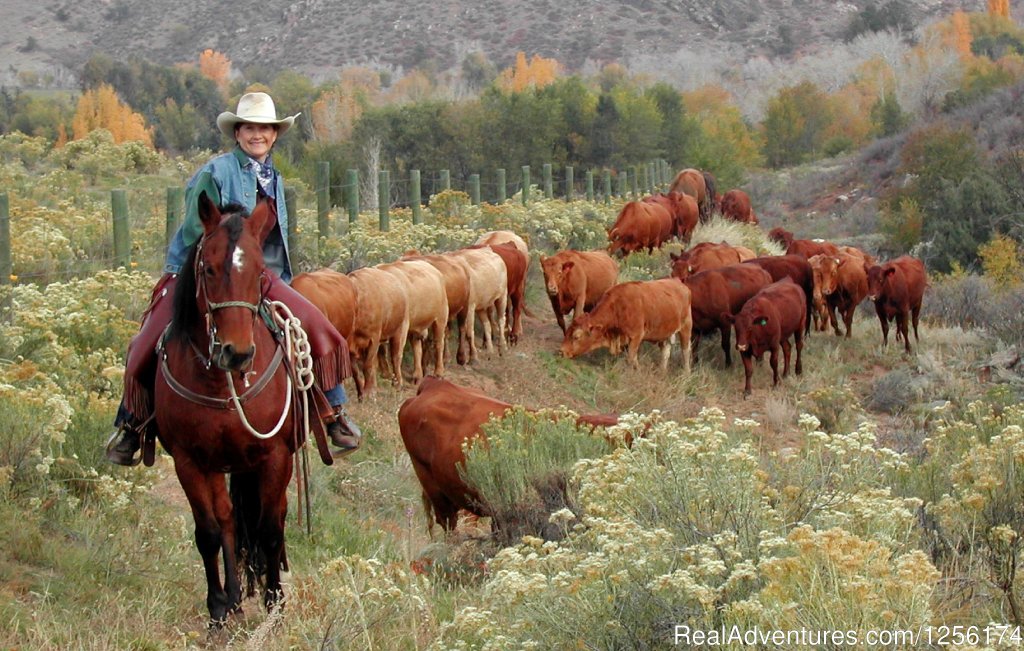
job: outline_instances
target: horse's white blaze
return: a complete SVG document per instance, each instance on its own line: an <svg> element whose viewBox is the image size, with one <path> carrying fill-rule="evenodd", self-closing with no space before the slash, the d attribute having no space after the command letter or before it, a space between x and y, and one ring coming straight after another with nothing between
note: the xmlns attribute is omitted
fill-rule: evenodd
<svg viewBox="0 0 1024 651"><path fill-rule="evenodd" d="M241 272L243 268L244 264L244 255L243 250L239 247L235 247L232 258L232 263L236 271Z"/></svg>

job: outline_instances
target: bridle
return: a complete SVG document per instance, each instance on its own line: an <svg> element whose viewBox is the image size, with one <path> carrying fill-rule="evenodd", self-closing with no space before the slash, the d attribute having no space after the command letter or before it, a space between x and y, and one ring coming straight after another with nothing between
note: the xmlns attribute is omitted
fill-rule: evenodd
<svg viewBox="0 0 1024 651"><path fill-rule="evenodd" d="M222 346L217 336L217 328L213 316L214 312L228 308L244 308L252 312L252 327L254 328L261 309L265 302L264 289L266 282L265 271L261 272L260 283L260 295L256 304L239 300L216 302L209 299L203 254L203 249L207 236L203 235L197 244L193 273L196 285L196 300L198 304L205 305L205 318L208 342L208 348L205 364L208 371L214 359L219 356ZM255 357L255 353L248 363L250 369Z"/></svg>

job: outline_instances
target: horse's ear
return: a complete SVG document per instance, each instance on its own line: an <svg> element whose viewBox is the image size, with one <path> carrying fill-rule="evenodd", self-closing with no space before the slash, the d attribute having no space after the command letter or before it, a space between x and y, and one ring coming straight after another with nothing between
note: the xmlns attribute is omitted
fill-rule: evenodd
<svg viewBox="0 0 1024 651"><path fill-rule="evenodd" d="M205 234L208 235L220 224L221 218L221 214L216 204L212 201L204 190L200 194L198 198L198 213L203 226Z"/></svg>
<svg viewBox="0 0 1024 651"><path fill-rule="evenodd" d="M253 233L261 247L272 230L276 220L267 202L259 201L248 219Z"/></svg>

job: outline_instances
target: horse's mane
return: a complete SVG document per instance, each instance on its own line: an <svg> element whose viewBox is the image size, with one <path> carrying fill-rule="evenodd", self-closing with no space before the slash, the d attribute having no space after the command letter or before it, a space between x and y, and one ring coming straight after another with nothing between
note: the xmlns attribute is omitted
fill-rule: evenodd
<svg viewBox="0 0 1024 651"><path fill-rule="evenodd" d="M173 312L168 334L173 338L186 339L190 331L201 323L202 315L196 302L197 286L195 274L196 256L200 239L188 249L185 263L179 272L172 303ZM235 203L231 203L221 208L221 214L227 217L220 225L227 230L228 242L226 249L226 268L232 256L237 242L242 232L243 219L249 215L244 206Z"/></svg>

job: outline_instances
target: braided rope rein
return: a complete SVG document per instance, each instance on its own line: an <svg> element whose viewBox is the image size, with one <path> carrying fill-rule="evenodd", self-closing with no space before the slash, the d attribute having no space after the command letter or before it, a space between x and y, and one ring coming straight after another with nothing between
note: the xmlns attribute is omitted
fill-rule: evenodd
<svg viewBox="0 0 1024 651"><path fill-rule="evenodd" d="M301 326L301 320L293 315L288 306L279 301L268 301L274 321L284 335L284 345L286 358L293 361L295 386L302 392L302 410L304 431L309 431L308 394L314 382L312 355L307 335ZM271 438L279 432L291 410L292 374L286 376L288 384L284 409L276 425L268 433L261 433L249 423L237 394L231 372L225 372L232 402L243 425L255 437L264 440Z"/></svg>

